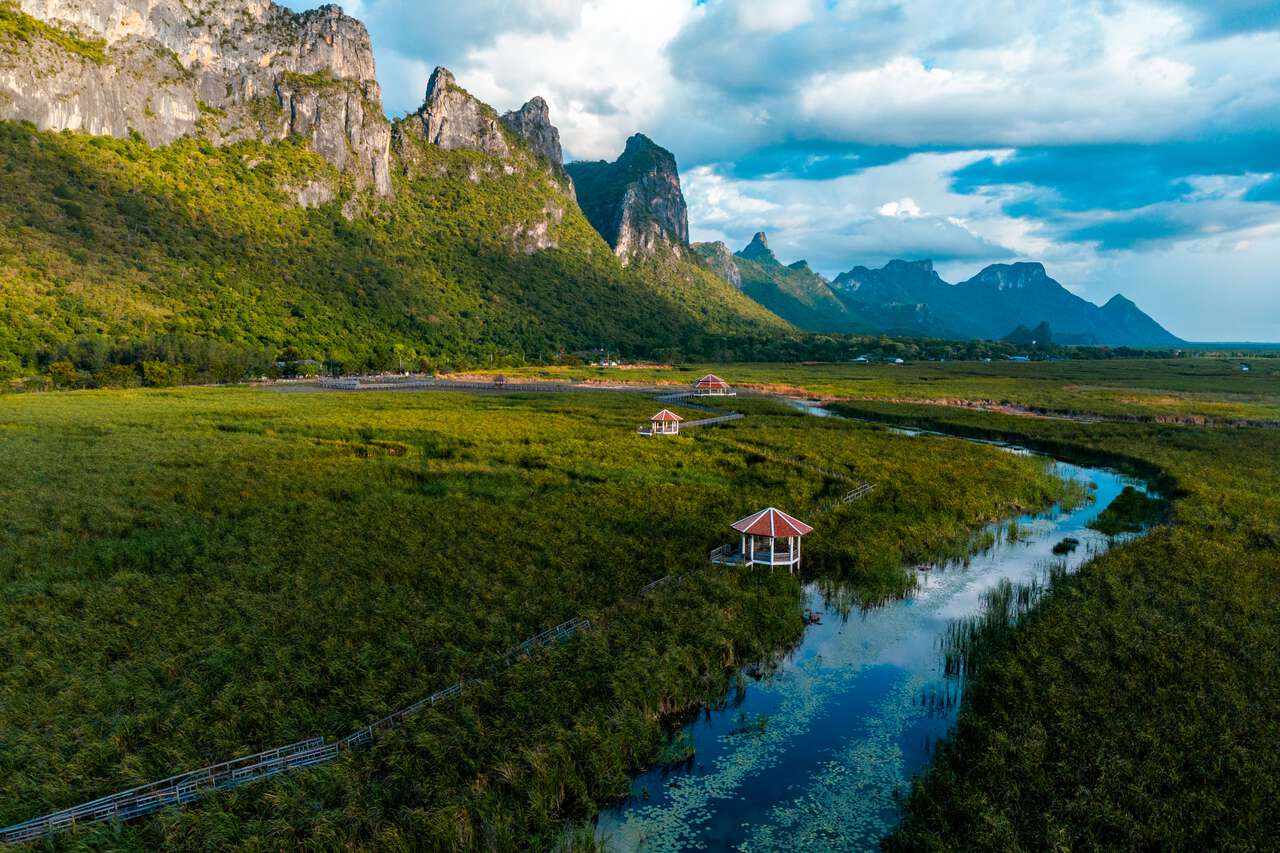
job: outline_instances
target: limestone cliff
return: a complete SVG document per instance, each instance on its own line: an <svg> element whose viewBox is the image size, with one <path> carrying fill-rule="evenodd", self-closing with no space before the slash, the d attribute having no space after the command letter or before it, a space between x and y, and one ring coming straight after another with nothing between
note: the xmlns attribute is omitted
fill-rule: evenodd
<svg viewBox="0 0 1280 853"><path fill-rule="evenodd" d="M554 234L574 202L572 185L560 162L559 131L551 124L546 101L536 96L520 110L502 116L461 87L447 68L436 67L429 81L422 108L392 125L393 161L408 179L461 176L474 183L531 180L549 190L541 210L508 234L513 251L530 254L559 246ZM437 151L475 151L489 156L481 158L440 158Z"/></svg>
<svg viewBox="0 0 1280 853"><path fill-rule="evenodd" d="M423 106L400 125L406 130L445 150L475 150L501 158L507 157L511 152L503 127L495 111L459 86L451 72L438 66L430 77Z"/></svg>
<svg viewBox="0 0 1280 853"><path fill-rule="evenodd" d="M503 123L529 143L534 150L556 166L563 166L563 156L558 129L551 124L548 105L542 97L536 96L524 104L520 110L508 112L502 116Z"/></svg>
<svg viewBox="0 0 1280 853"><path fill-rule="evenodd" d="M681 256L688 248L689 237L687 211L674 156L640 133L628 139L624 153L613 163L602 161L569 163L566 168L574 183L578 202L591 223L613 248L620 259L629 262L640 256L652 256L666 252Z"/></svg>
<svg viewBox="0 0 1280 853"><path fill-rule="evenodd" d="M741 274L733 253L723 241L692 244L692 248L695 254L702 258L711 270L737 289L742 290L742 281Z"/></svg>
<svg viewBox="0 0 1280 853"><path fill-rule="evenodd" d="M298 15L267 0L219 0L193 11L184 0L21 0L19 13L34 18L33 38L0 40L0 119L29 120L41 129L67 129L122 138L136 132L152 145L166 144L187 135L202 135L219 144L252 138L272 141L296 135L362 186L387 195L391 190L389 162L390 126L384 117L369 36L364 26L332 5Z"/></svg>

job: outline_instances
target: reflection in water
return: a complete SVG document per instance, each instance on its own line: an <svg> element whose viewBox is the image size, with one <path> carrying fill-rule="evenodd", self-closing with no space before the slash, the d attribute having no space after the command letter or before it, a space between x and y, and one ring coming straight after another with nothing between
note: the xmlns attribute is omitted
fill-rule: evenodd
<svg viewBox="0 0 1280 853"><path fill-rule="evenodd" d="M823 614L775 669L723 710L703 714L682 731L695 750L693 761L674 770L652 770L634 779L631 798L600 815L596 832L612 849L656 851L699 849L782 850L874 850L899 819L899 798L930 759L934 744L946 734L958 710L960 685L948 672L939 643L955 620L981 613L984 594L1008 582L1027 583L1042 579L1051 564L1071 572L1111 543L1086 525L1127 486L1146 487L1111 471L1058 463L1059 475L1095 484L1094 501L1076 509L1016 518L1016 537L1008 536L1009 523L991 526L987 549L958 565L921 573L919 586L909 598L868 610L848 588L827 580L807 587L804 607ZM1069 536L1081 543L1072 552L1055 554L1053 547Z"/></svg>

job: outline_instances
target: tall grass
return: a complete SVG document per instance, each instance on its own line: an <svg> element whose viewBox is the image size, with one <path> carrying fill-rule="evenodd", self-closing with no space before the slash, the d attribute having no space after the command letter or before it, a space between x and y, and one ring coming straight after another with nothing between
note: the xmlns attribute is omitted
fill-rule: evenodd
<svg viewBox="0 0 1280 853"><path fill-rule="evenodd" d="M802 631L800 582L786 574L708 568L708 551L732 538L728 523L772 503L818 525L806 543L806 574L839 577L864 600L898 592L911 582L901 567L963 542L988 518L1060 500L1065 486L1038 462L985 448L917 442L853 424L806 418L771 403L741 401L752 416L736 424L668 440L638 439L633 430L655 410L653 400L625 395L523 395L282 393L244 388L29 395L3 398L0 483L0 660L0 821L8 823L171 773L302 737L345 733L473 671L517 641L573 615L587 615L598 628L386 736L372 750L292 778L251 786L192 809L123 828L91 830L66 842L113 847L398 847L507 849L555 845L563 823L590 815L600 801L626 791L630 771L660 756L668 719L700 704L728 701L741 666L770 659ZM835 486L805 467L749 458L730 439L879 483L874 496L815 518L808 515ZM647 582L675 572L691 576L640 601L625 600Z"/></svg>
<svg viewBox="0 0 1280 853"><path fill-rule="evenodd" d="M938 642L944 663L944 671L948 677L964 679L974 674L993 650L1001 648L1013 638L1024 619L1067 573L1065 563L1055 562L1045 567L1041 577L1027 583L1016 583L1004 578L995 587L983 594L981 607L978 614L951 621Z"/></svg>

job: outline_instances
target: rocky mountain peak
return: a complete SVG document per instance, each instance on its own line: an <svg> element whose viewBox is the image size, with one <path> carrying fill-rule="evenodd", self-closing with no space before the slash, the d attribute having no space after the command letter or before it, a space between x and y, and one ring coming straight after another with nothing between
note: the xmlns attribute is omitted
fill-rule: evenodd
<svg viewBox="0 0 1280 853"><path fill-rule="evenodd" d="M633 157L651 152L673 158L669 152L659 146L643 133L637 132L628 138L624 146L623 156L629 156Z"/></svg>
<svg viewBox="0 0 1280 853"><path fill-rule="evenodd" d="M424 102L429 104L437 97L442 96L449 88L458 88L455 77L450 70L442 66L435 66L428 82Z"/></svg>
<svg viewBox="0 0 1280 853"><path fill-rule="evenodd" d="M902 273L932 273L934 269L933 261L929 259L911 261L895 259L888 262L884 269L890 271Z"/></svg>
<svg viewBox="0 0 1280 853"><path fill-rule="evenodd" d="M452 73L444 67L436 67L429 80L423 106L404 121L411 131L421 135L427 142L448 150L474 150L500 157L507 157L511 152L496 112L458 85Z"/></svg>
<svg viewBox="0 0 1280 853"><path fill-rule="evenodd" d="M536 152L557 166L563 165L563 154L558 129L551 123L549 107L546 101L540 96L534 96L518 110L508 112L502 116L502 121L507 127L527 141Z"/></svg>
<svg viewBox="0 0 1280 853"><path fill-rule="evenodd" d="M758 263L771 264L779 264L773 252L769 247L766 234L762 231L756 233L749 244L736 254L741 258Z"/></svg>
<svg viewBox="0 0 1280 853"><path fill-rule="evenodd" d="M570 163L565 167L574 183L578 201L588 219L625 263L639 256L651 256L667 251L680 255L688 246L689 238L687 209L674 156L641 133L628 138L623 154L614 162L599 161Z"/></svg>
<svg viewBox="0 0 1280 853"><path fill-rule="evenodd" d="M1019 262L1011 264L993 264L983 269L969 282L998 290L1022 289L1046 284L1059 285L1049 278L1043 265L1038 262Z"/></svg>
<svg viewBox="0 0 1280 853"><path fill-rule="evenodd" d="M931 302L941 294L940 288L947 288L934 270L933 262L927 259L910 261L895 258L879 269L870 269L864 266L857 266L837 276L832 283L833 290L864 301L868 300L888 305L911 305Z"/></svg>

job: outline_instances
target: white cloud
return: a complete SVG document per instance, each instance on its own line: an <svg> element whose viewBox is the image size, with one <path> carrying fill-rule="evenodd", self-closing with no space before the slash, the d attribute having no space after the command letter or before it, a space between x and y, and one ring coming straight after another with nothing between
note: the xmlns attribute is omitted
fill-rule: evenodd
<svg viewBox="0 0 1280 853"><path fill-rule="evenodd" d="M543 2L536 26L503 28L503 15L489 14L489 33L461 52L451 67L460 84L501 111L517 108L535 94L545 97L567 148L576 159L614 158L620 153L626 138L638 130L651 130L681 91L679 81L673 78L664 49L690 20L702 13L687 0L649 0L641 7L627 0L592 0L583 3ZM431 63L425 62L415 69L423 85ZM543 25L548 19L557 22L554 28Z"/></svg>
<svg viewBox="0 0 1280 853"><path fill-rule="evenodd" d="M921 216L921 211L918 205L911 198L907 197L900 200L887 202L877 207L877 213L882 216L889 217L902 217L915 218ZM961 224L961 220L953 219L954 224Z"/></svg>
<svg viewBox="0 0 1280 853"><path fill-rule="evenodd" d="M816 0L741 0L733 4L739 26L746 32L775 34L785 32L805 23L812 21L818 14L820 7Z"/></svg>
<svg viewBox="0 0 1280 853"><path fill-rule="evenodd" d="M908 259L931 258L979 264L1007 258L1016 251L991 240L982 233L987 221L1005 219L991 199L949 192L944 179L952 170L990 155L988 151L941 154L917 154L905 160L828 181L768 178L753 180L728 180L711 167L699 167L686 174L684 183L695 240L724 240L736 250L756 231L765 230L776 253L787 262L805 257L816 270L830 276L859 264L883 263L896 257ZM884 203L887 188L910 190L910 194Z"/></svg>

